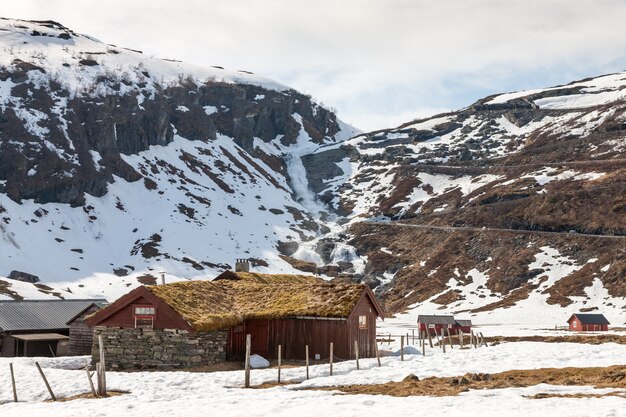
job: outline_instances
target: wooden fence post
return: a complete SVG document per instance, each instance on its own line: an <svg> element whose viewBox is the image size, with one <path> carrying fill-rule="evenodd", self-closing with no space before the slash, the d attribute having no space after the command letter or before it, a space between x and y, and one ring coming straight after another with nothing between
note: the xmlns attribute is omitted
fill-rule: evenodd
<svg viewBox="0 0 626 417"><path fill-rule="evenodd" d="M38 362L35 362L35 364L42 378L53 401L57 401L55 396L47 380L47 379Z"/></svg>
<svg viewBox="0 0 626 417"><path fill-rule="evenodd" d="M431 350L433 347L433 342L431 337L431 333L429 328L428 327L426 331L427 333L429 343Z"/></svg>
<svg viewBox="0 0 626 417"><path fill-rule="evenodd" d="M401 336L401 361L404 361L404 336Z"/></svg>
<svg viewBox="0 0 626 417"><path fill-rule="evenodd" d="M480 336L481 334L481 340L482 344L486 347L488 347L488 346L487 342L486 342L484 337L481 331Z"/></svg>
<svg viewBox="0 0 626 417"><path fill-rule="evenodd" d="M412 329L412 343L414 346L415 342L415 329Z"/></svg>
<svg viewBox="0 0 626 417"><path fill-rule="evenodd" d="M333 349L333 342L330 342L330 374L332 377L333 373L333 358L334 354Z"/></svg>
<svg viewBox="0 0 626 417"><path fill-rule="evenodd" d="M360 369L359 364L359 351L358 342L356 339L354 342L355 355L356 361L356 369L358 370Z"/></svg>
<svg viewBox="0 0 626 417"><path fill-rule="evenodd" d="M409 345L410 345L409 333L407 331L406 335L406 339L405 339L407 347Z"/></svg>
<svg viewBox="0 0 626 417"><path fill-rule="evenodd" d="M281 379L281 352L281 346L279 343L278 348L278 353L277 357L278 363L278 376L277 381L280 385Z"/></svg>
<svg viewBox="0 0 626 417"><path fill-rule="evenodd" d="M18 402L18 401L15 378L14 373L13 365L14 364L10 363L10 370L11 378L13 393L14 402Z"/></svg>
<svg viewBox="0 0 626 417"><path fill-rule="evenodd" d="M460 348L464 348L464 334L462 330L460 330L459 337L460 344Z"/></svg>
<svg viewBox="0 0 626 417"><path fill-rule="evenodd" d="M308 381L309 377L309 346L307 345L305 345L305 353L306 359L305 357L306 371L306 378Z"/></svg>
<svg viewBox="0 0 626 417"><path fill-rule="evenodd" d="M451 351L453 348L453 344L450 331L449 328L446 328L446 332L447 334L448 340L450 347Z"/></svg>
<svg viewBox="0 0 626 417"><path fill-rule="evenodd" d="M391 343L391 332L389 332L388 341L389 346Z"/></svg>
<svg viewBox="0 0 626 417"><path fill-rule="evenodd" d="M86 373L88 378L88 380L90 387L92 393L94 397L98 397L98 395L95 389L92 378L92 374L90 373L90 369L88 364L85 368Z"/></svg>
<svg viewBox="0 0 626 417"><path fill-rule="evenodd" d="M251 334L247 334L246 337L245 361L245 366L244 387L249 389L250 385L250 364L251 342Z"/></svg>
<svg viewBox="0 0 626 417"><path fill-rule="evenodd" d="M99 351L99 355L100 361L97 367L98 394L101 396L107 396L106 375L106 367L104 347L102 336L100 333L98 336Z"/></svg>
<svg viewBox="0 0 626 417"><path fill-rule="evenodd" d="M421 343L422 351L422 355L425 356L426 344L425 338L422 338ZM420 332L421 334L421 331Z"/></svg>
<svg viewBox="0 0 626 417"><path fill-rule="evenodd" d="M444 354L445 353L446 353L445 343L444 334L444 330L445 329L441 328L441 341L440 343Z"/></svg>
<svg viewBox="0 0 626 417"><path fill-rule="evenodd" d="M381 362L378 348L378 344L376 342L375 347L375 352L377 360L378 366L379 367L381 367Z"/></svg>

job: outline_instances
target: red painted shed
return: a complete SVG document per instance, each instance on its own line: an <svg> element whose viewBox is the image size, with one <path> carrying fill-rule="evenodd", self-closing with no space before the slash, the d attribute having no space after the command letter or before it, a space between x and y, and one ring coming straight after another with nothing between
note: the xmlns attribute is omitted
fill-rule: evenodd
<svg viewBox="0 0 626 417"><path fill-rule="evenodd" d="M608 325L610 324L603 314L574 313L567 321L569 325L569 330L574 331L608 331Z"/></svg>
<svg viewBox="0 0 626 417"><path fill-rule="evenodd" d="M458 334L462 331L465 333L470 333L472 325L471 320L456 319L451 315L418 315L418 330L424 332L428 331L432 334L441 334L442 328L445 332L449 331L452 334Z"/></svg>
<svg viewBox="0 0 626 417"><path fill-rule="evenodd" d="M417 320L419 332L420 331L426 332L427 331L431 334L441 334L441 331L447 329L452 333L455 323L454 317L450 315L419 315Z"/></svg>

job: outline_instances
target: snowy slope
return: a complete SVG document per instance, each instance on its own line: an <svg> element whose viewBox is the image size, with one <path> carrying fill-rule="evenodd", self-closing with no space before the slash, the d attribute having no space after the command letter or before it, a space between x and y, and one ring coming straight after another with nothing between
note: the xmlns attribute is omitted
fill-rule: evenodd
<svg viewBox="0 0 626 417"><path fill-rule="evenodd" d="M278 83L241 71L229 71L218 68L200 68L105 44L52 22L31 22L2 19L0 23L0 109L9 122L0 135L0 159L9 169L0 169L0 298L74 297L103 296L114 299L138 284L138 276L166 274L168 280L211 278L232 266L236 258L250 258L256 270L297 272L277 255L278 242L301 241L315 237L319 228L315 197L309 190L299 157L327 143L341 142L358 132L305 96ZM6 279L10 271L23 271L40 277L43 287Z"/></svg>

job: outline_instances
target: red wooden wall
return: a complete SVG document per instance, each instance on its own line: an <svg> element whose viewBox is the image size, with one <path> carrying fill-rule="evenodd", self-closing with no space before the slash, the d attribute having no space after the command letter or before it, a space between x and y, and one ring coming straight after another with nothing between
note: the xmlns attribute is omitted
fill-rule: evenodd
<svg viewBox="0 0 626 417"><path fill-rule="evenodd" d="M364 293L362 298L355 307L351 315L346 319L300 318L285 318L266 320L249 320L242 325L231 329L227 344L227 358L233 360L242 359L245 353L245 334L251 334L251 353L272 359L277 358L278 344L282 347L282 358L304 360L305 356L305 346L309 345L309 357L314 361L316 353L320 356L320 360L327 360L330 355L330 345L332 341L335 359L350 359L355 357L354 346L354 341L358 340L360 357L375 357L376 329L376 311L368 296ZM367 328L359 329L359 318L362 314L367 317Z"/></svg>

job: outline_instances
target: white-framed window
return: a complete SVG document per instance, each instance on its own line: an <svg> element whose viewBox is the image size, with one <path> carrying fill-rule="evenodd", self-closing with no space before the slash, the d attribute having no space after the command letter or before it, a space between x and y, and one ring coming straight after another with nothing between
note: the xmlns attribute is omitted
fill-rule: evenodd
<svg viewBox="0 0 626 417"><path fill-rule="evenodd" d="M143 317L135 316L135 328L147 328L152 329L154 326L154 321L153 317Z"/></svg>
<svg viewBox="0 0 626 417"><path fill-rule="evenodd" d="M155 308L151 306L135 306L134 310L134 314L138 316L154 316L155 314Z"/></svg>
<svg viewBox="0 0 626 417"><path fill-rule="evenodd" d="M367 329L367 316L365 315L360 315L359 318L359 328L362 329Z"/></svg>
<svg viewBox="0 0 626 417"><path fill-rule="evenodd" d="M577 322L575 319L573 322L573 327L576 328L577 328Z"/></svg>
<svg viewBox="0 0 626 417"><path fill-rule="evenodd" d="M435 324L428 324L428 328L431 329L435 329Z"/></svg>
<svg viewBox="0 0 626 417"><path fill-rule="evenodd" d="M133 308L134 328L154 328L154 319L156 314L155 307L151 306L142 305L138 305Z"/></svg>
<svg viewBox="0 0 626 417"><path fill-rule="evenodd" d="M452 329L453 325L452 324L448 324L447 327L450 329Z"/></svg>

